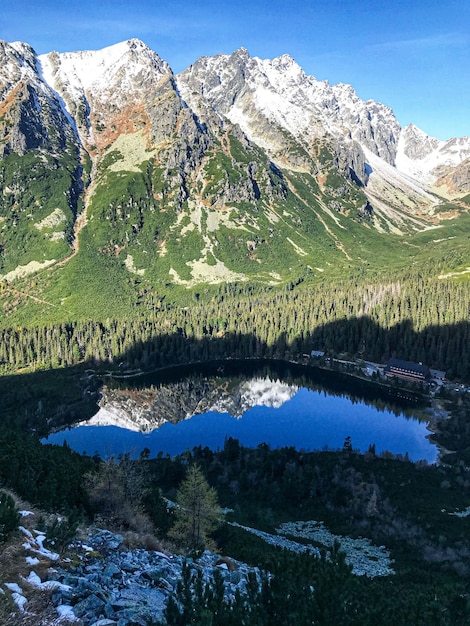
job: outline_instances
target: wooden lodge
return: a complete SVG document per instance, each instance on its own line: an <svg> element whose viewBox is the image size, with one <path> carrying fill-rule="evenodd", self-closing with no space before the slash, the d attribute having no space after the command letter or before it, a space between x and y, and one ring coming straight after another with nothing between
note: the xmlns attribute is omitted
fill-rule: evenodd
<svg viewBox="0 0 470 626"><path fill-rule="evenodd" d="M413 382L429 382L431 378L431 373L429 367L421 364L405 361L399 359L391 358L388 362L384 369L385 376L390 377L394 377Z"/></svg>

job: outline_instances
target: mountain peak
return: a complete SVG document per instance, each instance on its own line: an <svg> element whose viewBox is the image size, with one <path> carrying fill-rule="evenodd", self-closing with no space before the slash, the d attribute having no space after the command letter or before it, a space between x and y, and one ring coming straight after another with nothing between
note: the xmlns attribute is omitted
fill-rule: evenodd
<svg viewBox="0 0 470 626"><path fill-rule="evenodd" d="M285 66L285 67L289 67L293 65L300 67L292 56L286 53L283 54L278 56L273 59L273 64L275 64L280 67Z"/></svg>
<svg viewBox="0 0 470 626"><path fill-rule="evenodd" d="M10 43L2 40L0 40L0 58L2 59L2 63L5 67L0 68L5 72L8 73L8 59L18 65L24 67L28 65L34 72L36 68L36 52L29 44L19 41Z"/></svg>
<svg viewBox="0 0 470 626"><path fill-rule="evenodd" d="M242 47L241 47L236 50L230 55L229 54L229 59L232 61L236 61L237 63L246 64L251 58L249 52L246 48ZM225 57L225 54L220 56Z"/></svg>
<svg viewBox="0 0 470 626"><path fill-rule="evenodd" d="M129 48L134 49L143 49L147 50L150 49L143 41L137 38L132 38L122 42L127 44Z"/></svg>
<svg viewBox="0 0 470 626"><path fill-rule="evenodd" d="M43 74L50 85L54 85L56 75L63 84L69 85L73 91L80 92L88 90L93 86L100 91L118 76L122 85L128 84L124 77L129 77L151 69L152 74L172 74L170 66L145 44L141 40L133 38L98 50L87 50L78 52L58 53L53 52L39 57Z"/></svg>
<svg viewBox="0 0 470 626"><path fill-rule="evenodd" d="M248 49L242 46L233 52L232 55L243 56L241 57L249 58L250 56Z"/></svg>
<svg viewBox="0 0 470 626"><path fill-rule="evenodd" d="M409 124L403 128L403 134L406 136L423 137L421 138L427 137L427 135L424 131L414 124L412 123Z"/></svg>
<svg viewBox="0 0 470 626"><path fill-rule="evenodd" d="M18 41L8 44L13 48L19 53L23 55L36 55L34 48L30 45L24 42ZM3 42L1 43L5 43L7 42Z"/></svg>
<svg viewBox="0 0 470 626"><path fill-rule="evenodd" d="M128 55L135 56L141 55L160 58L157 53L141 40L137 38L131 38L93 52L98 53L107 53L113 56L124 56Z"/></svg>

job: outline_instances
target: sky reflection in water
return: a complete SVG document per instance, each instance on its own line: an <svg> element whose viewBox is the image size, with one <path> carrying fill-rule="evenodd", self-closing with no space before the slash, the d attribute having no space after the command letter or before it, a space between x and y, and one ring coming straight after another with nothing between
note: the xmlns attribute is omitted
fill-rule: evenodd
<svg viewBox="0 0 470 626"><path fill-rule="evenodd" d="M365 452L371 443L375 443L377 454L387 449L395 454L408 454L413 461L424 459L431 463L436 461L438 450L426 437L428 433L426 423L387 411L383 411L361 402L353 402L347 397L335 396L303 388L279 408L256 406L246 411L242 418L235 418L226 413L211 412L194 416L175 425L168 423L148 434L139 433L112 426L82 426L52 434L46 441L50 443L62 444L65 439L72 448L79 452L96 453L105 458L122 453L130 452L136 456L146 447L150 449L152 458L160 452L173 456L198 445L207 446L214 450L223 447L226 437L236 437L243 446L254 447L265 441L272 447L294 446L298 449L314 450L342 448L346 436L351 436L353 448Z"/></svg>

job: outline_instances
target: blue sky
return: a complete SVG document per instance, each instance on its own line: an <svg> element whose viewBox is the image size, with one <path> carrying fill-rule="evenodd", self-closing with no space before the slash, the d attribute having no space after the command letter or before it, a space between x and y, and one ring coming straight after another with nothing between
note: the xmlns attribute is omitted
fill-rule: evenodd
<svg viewBox="0 0 470 626"><path fill-rule="evenodd" d="M187 0L100 0L2 0L0 15L0 38L9 41L26 41L39 53L101 48L132 37L140 38L170 64L174 72L179 72L201 56L228 53L242 46L247 48L252 56L271 58L288 52L310 74L318 79L352 84L361 98L377 100L391 106L402 126L412 122L428 133L441 139L470 134L470 1L463 0L377 0L373 3L344 0L241 0L230 2L226 0L202 0L191 2Z"/></svg>

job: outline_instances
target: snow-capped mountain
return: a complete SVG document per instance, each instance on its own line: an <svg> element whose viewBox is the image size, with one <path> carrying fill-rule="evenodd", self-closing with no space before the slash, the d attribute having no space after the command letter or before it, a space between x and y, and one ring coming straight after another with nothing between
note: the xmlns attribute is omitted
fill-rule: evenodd
<svg viewBox="0 0 470 626"><path fill-rule="evenodd" d="M286 132L313 156L316 139L324 137L335 138L339 143L338 150L349 155L357 177L365 183L370 169L360 153L363 148L418 182L429 185L470 156L470 139L465 137L444 142L428 136L414 125L402 129L389 107L371 100L364 102L357 95L352 86L343 84L331 85L306 74L293 58L286 54L271 60L251 57L246 49L241 48L233 53L201 58L178 76L174 77L170 65L138 39L132 39L100 50L36 55L31 47L24 43L2 44L2 65L0 71L0 96L5 101L15 87L26 82L48 99L62 104L77 126L81 140L87 145L96 145L156 122L152 114L163 86L178 100L180 94L185 103L203 119L208 117L208 111L239 126L248 139L268 151L271 156L285 166L281 158L286 142ZM103 125L120 118L103 137ZM162 135L153 129L152 142L163 140Z"/></svg>
<svg viewBox="0 0 470 626"><path fill-rule="evenodd" d="M0 158L9 153L24 154L27 150L40 149L59 152L79 147L69 118L62 109L53 90L42 78L39 70L38 59L33 49L28 44L16 42L11 44L0 41Z"/></svg>
<svg viewBox="0 0 470 626"><path fill-rule="evenodd" d="M167 62L135 38L100 50L39 55L25 43L0 43L0 204L1 232L0 279L8 281L87 253L77 245L80 231L89 232L95 251L115 263L121 272L190 287L201 282L218 283L253 279L274 284L288 277L291 268L298 265L300 273L340 262L366 263L368 238L391 233L401 235L437 226L447 216L469 209L459 199L469 192L470 138L440 142L411 125L402 129L390 108L374 101L363 102L350 85L331 85L307 75L288 54L268 61L253 57L243 47L229 55L201 58L176 77ZM450 210L438 210L445 200L456 198Z"/></svg>
<svg viewBox="0 0 470 626"><path fill-rule="evenodd" d="M209 102L213 108L242 128L249 138L275 155L277 146L273 139L277 128L288 132L307 149L311 149L313 139L327 135L331 135L346 142L356 142L367 147L384 160L393 164L400 127L390 108L372 101L362 102L351 86L342 84L331 86L325 81L321 82L306 74L289 54L270 60L262 60L256 57L251 58L246 49L242 48L230 55L220 55L211 58L203 57L177 77L179 89L186 101L197 110L199 98Z"/></svg>
<svg viewBox="0 0 470 626"><path fill-rule="evenodd" d="M145 109L146 99L153 98L166 87L171 89L172 72L168 64L139 40L131 40L97 51L89 51L59 54L55 52L39 56L38 61L41 77L55 92L77 124L80 138L87 147L94 144L98 147L102 147L123 133L128 133L140 128L145 128L150 122L148 113ZM112 124L107 133L103 132L108 123Z"/></svg>
<svg viewBox="0 0 470 626"><path fill-rule="evenodd" d="M470 141L469 137L455 138L444 141L440 141L427 135L415 125L411 124L401 130L395 164L398 170L407 173L417 180L430 185L437 183L438 187L444 184L440 180L470 157ZM449 188L448 193L457 195L463 191L470 191L470 185L467 180L466 188L453 190Z"/></svg>
<svg viewBox="0 0 470 626"><path fill-rule="evenodd" d="M380 170L382 195L387 182L400 187L420 206L434 204L434 199L425 192L444 174L470 156L470 139L466 137L443 142L428 136L415 126L401 127L389 107L371 100L364 102L357 95L352 86L343 84L333 85L306 75L292 57L287 54L271 60L252 59L245 48L241 48L232 54L213 57L203 57L177 77L178 87L185 100L203 116L207 100L214 109L234 123L238 124L250 140L263 147L279 165L296 167L297 163L284 158L288 140L292 138L314 158L316 146L315 139L329 136L337 140L336 149L339 161L345 160L344 171L352 170L356 178L367 185L369 173ZM372 168L370 154L396 169L391 179L387 174L393 170L379 167ZM391 195L385 201L391 202Z"/></svg>

